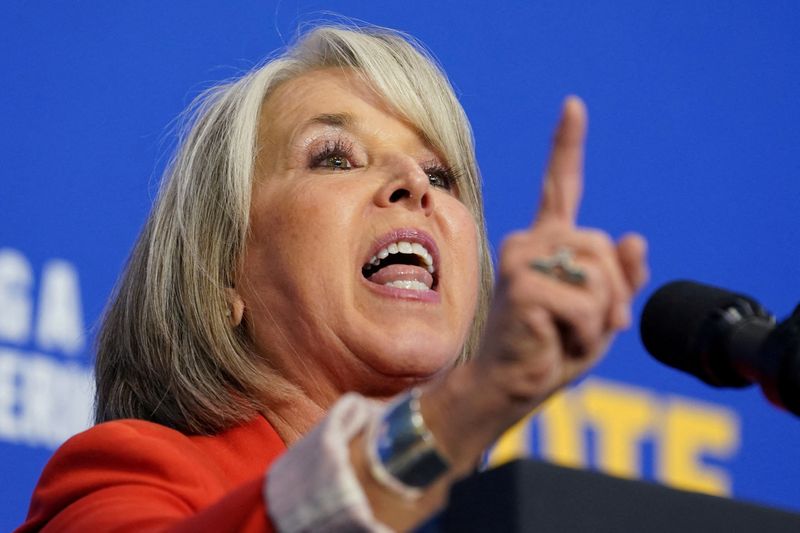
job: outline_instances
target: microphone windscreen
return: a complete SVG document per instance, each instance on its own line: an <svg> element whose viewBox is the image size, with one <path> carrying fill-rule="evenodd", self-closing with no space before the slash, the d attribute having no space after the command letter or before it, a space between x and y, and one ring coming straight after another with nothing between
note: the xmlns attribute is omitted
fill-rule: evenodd
<svg viewBox="0 0 800 533"><path fill-rule="evenodd" d="M710 381L708 363L701 352L707 347L700 345L705 341L699 337L705 332L704 327L715 313L732 307L743 300L751 304L755 310L760 308L758 303L746 296L715 287L685 280L669 282L657 290L646 303L640 323L640 334L643 343L648 352L661 362L699 377L705 381Z"/></svg>

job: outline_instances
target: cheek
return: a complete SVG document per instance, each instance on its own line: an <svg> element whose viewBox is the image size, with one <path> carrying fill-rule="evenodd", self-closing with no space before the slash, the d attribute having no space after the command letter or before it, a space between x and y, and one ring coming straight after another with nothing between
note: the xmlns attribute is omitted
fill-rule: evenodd
<svg viewBox="0 0 800 533"><path fill-rule="evenodd" d="M260 191L261 201L254 202L248 253L255 252L248 266L260 269L261 275L270 277L288 290L291 285L294 294L304 289L315 292L327 276L342 276L340 269L348 266L346 238L352 231L353 207L346 201L349 197L326 183L299 181L290 185Z"/></svg>
<svg viewBox="0 0 800 533"><path fill-rule="evenodd" d="M311 247L302 239L308 237L308 232L304 230L302 207L297 205L298 195L284 187L262 185L256 192L251 208L250 225L244 263L244 277L252 283L254 291L258 292L260 298L266 298L278 289L288 290L289 274L298 272L297 265L302 263L305 250ZM279 285L276 280L284 280Z"/></svg>
<svg viewBox="0 0 800 533"><path fill-rule="evenodd" d="M252 205L251 230L251 237L254 243L268 250L273 257L284 256L290 261L300 254L309 253L308 248L313 248L313 241L321 239L324 228L330 223L328 215L331 209L331 195L320 194L313 187L305 187L300 183L289 186L284 185L260 192L261 200Z"/></svg>
<svg viewBox="0 0 800 533"><path fill-rule="evenodd" d="M469 304L472 311L470 315L473 316L477 308L478 296L480 292L481 276L480 254L479 241L477 235L477 229L472 234L472 239L469 240L471 253L466 263L467 267L469 271L467 275L469 286L474 287L474 291L469 291L471 295L471 300Z"/></svg>
<svg viewBox="0 0 800 533"><path fill-rule="evenodd" d="M464 299L471 300L463 302L467 309L475 309L480 281L480 257L479 234L476 222L465 205L453 199L454 204L448 212L447 225L450 229L449 235L455 251L454 258L462 287L461 293Z"/></svg>
<svg viewBox="0 0 800 533"><path fill-rule="evenodd" d="M452 233L459 246L461 255L464 261L464 267L469 266L477 280L477 274L479 267L479 234L477 225L472 215L465 205L453 200L457 203L457 207L453 209L450 224L453 229Z"/></svg>

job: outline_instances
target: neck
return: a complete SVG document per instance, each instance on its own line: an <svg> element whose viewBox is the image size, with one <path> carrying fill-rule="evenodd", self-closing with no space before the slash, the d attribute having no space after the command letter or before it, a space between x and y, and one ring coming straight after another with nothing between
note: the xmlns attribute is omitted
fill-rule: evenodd
<svg viewBox="0 0 800 533"><path fill-rule="evenodd" d="M279 402L271 402L269 408L262 413L288 447L292 445L310 432L312 428L322 420L330 406L314 400L298 388L293 388L290 394Z"/></svg>
<svg viewBox="0 0 800 533"><path fill-rule="evenodd" d="M326 387L322 385L332 383L325 379L305 380L306 387L284 377L282 385L274 388L282 391L279 398L271 399L262 413L288 447L304 437L325 417L330 408L346 390L355 390L368 397L379 400L387 400L411 386L426 381L418 378L377 377L373 375L373 379L368 386L353 383L341 390L331 386Z"/></svg>

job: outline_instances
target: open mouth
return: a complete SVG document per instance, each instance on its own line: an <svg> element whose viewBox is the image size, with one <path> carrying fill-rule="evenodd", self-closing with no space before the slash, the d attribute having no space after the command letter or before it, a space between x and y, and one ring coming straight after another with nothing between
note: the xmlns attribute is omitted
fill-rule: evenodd
<svg viewBox="0 0 800 533"><path fill-rule="evenodd" d="M436 269L436 251L429 244L417 241L424 240L411 237L395 239L381 245L369 261L362 266L362 274L368 281L384 286L402 289L420 291L436 290L438 285L438 275Z"/></svg>

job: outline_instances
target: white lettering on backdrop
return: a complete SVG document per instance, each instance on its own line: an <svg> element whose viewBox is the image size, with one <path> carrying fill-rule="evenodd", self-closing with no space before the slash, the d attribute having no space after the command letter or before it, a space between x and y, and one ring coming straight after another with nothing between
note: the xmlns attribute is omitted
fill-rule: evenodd
<svg viewBox="0 0 800 533"><path fill-rule="evenodd" d="M8 248L0 248L0 441L39 446L55 447L72 435L90 425L93 388L92 374L89 368L70 359L82 355L86 342L78 273L72 264L63 260L52 260L45 263L38 286L38 300L33 293L36 289L34 271L26 257L18 251ZM35 350L26 349L35 342Z"/></svg>

